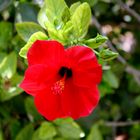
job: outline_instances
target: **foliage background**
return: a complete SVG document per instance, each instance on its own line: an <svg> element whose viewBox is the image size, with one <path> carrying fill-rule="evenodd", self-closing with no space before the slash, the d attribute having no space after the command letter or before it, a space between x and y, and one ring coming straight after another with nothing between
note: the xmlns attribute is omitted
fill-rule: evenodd
<svg viewBox="0 0 140 140"><path fill-rule="evenodd" d="M140 20L138 13L140 13L140 0L128 0L122 1L118 0L81 0L81 2L87 1L91 7L93 16L87 37L95 37L99 32L108 36L110 41L108 43L109 47L114 48L119 52L122 57L119 56L118 59L105 63L103 79L99 87L100 88L101 96L100 102L94 113L87 117L74 121L71 119L57 120L53 122L46 122L37 112L34 106L32 97L25 94L18 86L23 77L24 72L27 66L27 62L18 56L19 50L26 44L17 34L15 27L15 22L30 21L37 22L37 14L42 4L43 0L0 0L0 140L76 140L80 139L87 140L131 140L140 140L140 112L140 72L137 70L140 69L140 28L139 24ZM67 4L70 5L78 0L66 0ZM128 6L132 9L136 11L130 10ZM137 16L133 15L136 12Z"/></svg>

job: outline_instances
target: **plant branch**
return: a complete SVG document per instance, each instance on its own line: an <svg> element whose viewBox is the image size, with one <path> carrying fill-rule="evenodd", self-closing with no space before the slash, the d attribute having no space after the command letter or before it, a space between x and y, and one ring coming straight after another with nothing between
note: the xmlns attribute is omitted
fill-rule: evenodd
<svg viewBox="0 0 140 140"><path fill-rule="evenodd" d="M125 71L130 74L132 74L137 83L140 85L140 71L135 69L134 67L130 66L124 58L119 54L118 58L117 58L119 62L120 62L126 66ZM97 20L95 16L93 16L92 19L92 23L90 24L94 25L95 25L95 26L98 30L100 33L101 34L106 36L107 35L102 32L102 27L98 20ZM109 39L107 43L107 44L109 48L113 51L118 53L118 52L116 48L115 49L111 41Z"/></svg>
<svg viewBox="0 0 140 140"><path fill-rule="evenodd" d="M120 122L105 122L105 126L114 127L123 127L133 125L140 124L140 120L136 120L138 121L134 121Z"/></svg>
<svg viewBox="0 0 140 140"><path fill-rule="evenodd" d="M100 33L101 34L105 36L107 35L103 33L102 30L102 26L101 25L96 18L96 17L93 16L92 19L92 24L95 25L95 26L98 30ZM110 40L108 40L107 43L108 46L112 51L117 52L118 52L113 46ZM121 62L121 63L126 64L126 61L120 54L117 59Z"/></svg>
<svg viewBox="0 0 140 140"><path fill-rule="evenodd" d="M132 9L126 4L121 1L123 0L115 0L120 6L120 7L126 11L131 15L140 23L140 16L136 11Z"/></svg>
<svg viewBox="0 0 140 140"><path fill-rule="evenodd" d="M128 64L125 70L126 72L132 74L134 77L137 83L140 85L140 71L138 70L137 70L131 66L129 65Z"/></svg>

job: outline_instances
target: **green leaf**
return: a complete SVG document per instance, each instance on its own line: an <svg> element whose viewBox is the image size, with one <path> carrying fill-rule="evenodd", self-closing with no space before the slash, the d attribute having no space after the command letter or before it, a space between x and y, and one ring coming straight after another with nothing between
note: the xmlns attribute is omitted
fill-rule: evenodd
<svg viewBox="0 0 140 140"><path fill-rule="evenodd" d="M50 24L47 16L46 13L47 5L45 1L44 0L44 5L43 6L40 10L38 14L38 15L37 19L40 25L45 29L46 29L46 24L48 24L49 23Z"/></svg>
<svg viewBox="0 0 140 140"><path fill-rule="evenodd" d="M80 5L75 11L71 18L72 23L74 27L74 33L76 38L79 39L77 38L82 38L86 35L88 28L91 18L91 11L90 7L88 3L84 3Z"/></svg>
<svg viewBox="0 0 140 140"><path fill-rule="evenodd" d="M58 137L53 140L76 140L74 139L68 139L60 137Z"/></svg>
<svg viewBox="0 0 140 140"><path fill-rule="evenodd" d="M109 87L111 86L106 83L106 82L102 82L99 86L100 94L101 92L100 96L101 98L108 94L110 94L114 93L114 91L112 87Z"/></svg>
<svg viewBox="0 0 140 140"><path fill-rule="evenodd" d="M71 21L71 20L67 22L63 28L63 35L66 41L67 40L69 42L73 41L75 39L73 35L73 25Z"/></svg>
<svg viewBox="0 0 140 140"><path fill-rule="evenodd" d="M9 100L17 95L19 95L22 91L20 88L16 87L10 87L9 86L8 91L4 90L0 90L1 91L0 96L0 101L4 102L5 101Z"/></svg>
<svg viewBox="0 0 140 140"><path fill-rule="evenodd" d="M11 23L7 22L3 22L5 21L1 22L0 23L0 50L1 48L4 49L8 46L6 45L9 45L9 42L12 37L13 30L12 25Z"/></svg>
<svg viewBox="0 0 140 140"><path fill-rule="evenodd" d="M0 108L0 114L1 118L6 118L6 119L10 118L11 114L10 113L10 107L9 106L5 106L1 105ZM0 126L2 122L0 120Z"/></svg>
<svg viewBox="0 0 140 140"><path fill-rule="evenodd" d="M128 74L127 74L128 88L129 92L134 93L140 93L140 86L137 81L136 81L132 75ZM119 70L120 72L120 69Z"/></svg>
<svg viewBox="0 0 140 140"><path fill-rule="evenodd" d="M23 76L22 76L17 73L16 72L10 80L11 82L11 86L15 86L18 87L19 83L23 80Z"/></svg>
<svg viewBox="0 0 140 140"><path fill-rule="evenodd" d="M7 79L3 81L3 83L1 85L0 91L1 89L0 96L0 101L5 101L9 100L15 96L19 95L22 91L22 89L18 86L21 81L23 78L23 77L17 74L16 74L9 80Z"/></svg>
<svg viewBox="0 0 140 140"><path fill-rule="evenodd" d="M39 129L38 129L35 131L34 132L31 140L47 140L45 139L40 139L39 136Z"/></svg>
<svg viewBox="0 0 140 140"><path fill-rule="evenodd" d="M57 29L62 23L62 18L61 20L62 14L67 6L64 0L45 0L44 4L40 11L38 15L38 20L41 26L45 28L47 27L47 29L49 24L49 28L51 23L51 25L55 25ZM56 23L57 21L57 25Z"/></svg>
<svg viewBox="0 0 140 140"><path fill-rule="evenodd" d="M64 24L66 24L70 19L70 11L68 7L66 7L63 12L62 15L62 17L61 17Z"/></svg>
<svg viewBox="0 0 140 140"><path fill-rule="evenodd" d="M0 140L4 140L3 135L3 133L1 127L0 128Z"/></svg>
<svg viewBox="0 0 140 140"><path fill-rule="evenodd" d="M20 121L19 120L15 118L11 118L10 124L9 125L9 129L11 133L11 139L14 140L15 140L16 137L18 132L20 131L21 127Z"/></svg>
<svg viewBox="0 0 140 140"><path fill-rule="evenodd" d="M85 136L84 132L82 131L78 124L76 124L71 118L68 118L64 119L58 119L53 122L58 126L58 128L57 126L58 130L63 137L66 138L76 139L81 138Z"/></svg>
<svg viewBox="0 0 140 140"><path fill-rule="evenodd" d="M5 56L6 58L6 53L1 52L0 55L0 66L2 62L4 58Z"/></svg>
<svg viewBox="0 0 140 140"><path fill-rule="evenodd" d="M107 41L109 39L105 36L104 36L97 34L97 36L95 38L87 40L84 42L86 45L94 49L98 48L98 47Z"/></svg>
<svg viewBox="0 0 140 140"><path fill-rule="evenodd" d="M25 108L28 116L31 121L40 120L42 119L41 115L38 113L34 104L34 101L32 97L27 97L25 100Z"/></svg>
<svg viewBox="0 0 140 140"><path fill-rule="evenodd" d="M98 125L93 125L93 126L90 133L87 138L87 140L103 140L103 137L99 129Z"/></svg>
<svg viewBox="0 0 140 140"><path fill-rule="evenodd" d="M135 104L139 107L140 107L140 95L136 97L134 101Z"/></svg>
<svg viewBox="0 0 140 140"><path fill-rule="evenodd" d="M140 138L140 133L139 135L140 129L140 125L139 124L135 124L135 126L134 124L130 130L130 134L131 138L135 138L133 139L130 140L139 140Z"/></svg>
<svg viewBox="0 0 140 140"><path fill-rule="evenodd" d="M1 78L7 79L5 78L9 79L15 74L17 65L17 57L15 53L13 52L11 53L4 58L0 65L0 75L3 77Z"/></svg>
<svg viewBox="0 0 140 140"><path fill-rule="evenodd" d="M37 22L37 17L38 9L35 5L30 3L31 2L19 2L16 12L16 16L15 14L16 20L18 22L25 22L23 21L28 22L26 21L30 22L29 21L33 22ZM19 17L20 15L20 19Z"/></svg>
<svg viewBox="0 0 140 140"><path fill-rule="evenodd" d="M115 74L110 70L108 70L104 72L103 77L103 81L104 81L110 86L113 88L118 88L119 86L119 81Z"/></svg>
<svg viewBox="0 0 140 140"><path fill-rule="evenodd" d="M114 59L118 57L118 53L111 51L108 49L104 49L100 51L99 56L101 58L105 61L109 61Z"/></svg>
<svg viewBox="0 0 140 140"><path fill-rule="evenodd" d="M44 32L44 31L41 26L40 26L37 24L33 22L24 22L20 23L16 23L16 29L18 33L23 40L27 42L30 37L33 33L35 33L39 31Z"/></svg>
<svg viewBox="0 0 140 140"><path fill-rule="evenodd" d="M80 1L85 2L89 3L89 4L91 7L95 5L95 3L96 5L99 0L82 0Z"/></svg>
<svg viewBox="0 0 140 140"><path fill-rule="evenodd" d="M30 140L41 140L43 139L39 139L39 129L38 129L35 131L34 132L32 136L32 139Z"/></svg>
<svg viewBox="0 0 140 140"><path fill-rule="evenodd" d="M33 132L33 128L34 129L32 124L29 124L27 125L20 131L16 137L16 139L14 140L31 140Z"/></svg>
<svg viewBox="0 0 140 140"><path fill-rule="evenodd" d="M80 6L81 2L79 1L75 3L70 6L70 12L72 16L73 14L77 8L78 7Z"/></svg>
<svg viewBox="0 0 140 140"><path fill-rule="evenodd" d="M20 56L24 58L27 58L27 54L28 50L31 46L36 40L47 40L48 38L46 34L42 32L38 31L40 32L37 32L32 35L31 36L28 41L26 45L22 48L21 49L19 53Z"/></svg>
<svg viewBox="0 0 140 140"><path fill-rule="evenodd" d="M39 138L42 139L46 139L53 138L57 133L55 128L52 123L48 122L43 122L40 127L39 130Z"/></svg>
<svg viewBox="0 0 140 140"><path fill-rule="evenodd" d="M30 140L54 140L53 136L52 138L43 139L39 137L40 130L38 128L33 134L32 139ZM61 140L63 140L62 138Z"/></svg>
<svg viewBox="0 0 140 140"><path fill-rule="evenodd" d="M65 37L64 39L63 31L61 30L56 30L52 28L49 28L48 30L50 38L56 40L60 42L64 45L66 41Z"/></svg>
<svg viewBox="0 0 140 140"><path fill-rule="evenodd" d="M21 48L25 45L25 41L17 34L17 35L13 37L11 41L11 45L12 49L13 49L18 53L20 51L20 47Z"/></svg>

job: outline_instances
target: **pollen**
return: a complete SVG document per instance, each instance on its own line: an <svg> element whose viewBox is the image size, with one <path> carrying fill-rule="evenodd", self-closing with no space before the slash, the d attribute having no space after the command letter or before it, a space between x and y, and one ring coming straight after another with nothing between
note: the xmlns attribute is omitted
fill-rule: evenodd
<svg viewBox="0 0 140 140"><path fill-rule="evenodd" d="M60 80L55 83L54 84L51 88L52 91L55 95L62 94L62 93L64 90L65 81L66 80L62 79Z"/></svg>

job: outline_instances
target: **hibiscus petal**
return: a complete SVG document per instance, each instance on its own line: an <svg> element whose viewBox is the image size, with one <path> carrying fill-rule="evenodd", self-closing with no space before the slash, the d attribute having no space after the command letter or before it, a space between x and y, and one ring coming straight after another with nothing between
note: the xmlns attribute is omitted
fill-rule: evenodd
<svg viewBox="0 0 140 140"><path fill-rule="evenodd" d="M90 87L94 84L99 84L101 80L102 76L102 69L100 65L98 63L95 55L92 49L89 48L84 46L74 46L66 50L67 56L67 60L69 63L69 67L73 68L72 69L73 75L73 82L77 85L83 87Z"/></svg>
<svg viewBox="0 0 140 140"><path fill-rule="evenodd" d="M92 85L94 86L89 89L85 88L79 88L75 86L70 85L67 85L66 89L65 87L65 91L62 96L62 104L64 113L68 115L69 116L70 116L75 119L79 119L77 118L82 117L89 115L93 110L96 106L99 100L99 93L96 85Z"/></svg>
<svg viewBox="0 0 140 140"><path fill-rule="evenodd" d="M56 75L56 70L54 68L48 67L44 65L40 64L36 65L35 65L28 67L28 69L26 70L24 79L20 85L21 88L24 89L27 93L32 95L33 96L40 91L48 86L50 83L55 81Z"/></svg>
<svg viewBox="0 0 140 140"><path fill-rule="evenodd" d="M93 50L88 47L84 46L73 46L71 47L66 50L67 58L68 61L71 67L73 68L77 67L78 69L82 68L81 69L84 67L86 68L87 65L88 67L88 68L98 65L98 63L95 55L93 51ZM83 65L81 64L84 63ZM86 67L85 65L86 63Z"/></svg>
<svg viewBox="0 0 140 140"><path fill-rule="evenodd" d="M29 50L27 54L28 61L29 65L40 64L51 65L55 66L60 64L64 59L63 60L64 56L64 52L65 54L64 48L59 42L51 40L50 41L38 40L32 45L32 46Z"/></svg>
<svg viewBox="0 0 140 140"><path fill-rule="evenodd" d="M40 93L35 96L35 104L37 109L39 113L45 117L46 119L51 120L55 120L57 118L64 118L65 116L62 110L61 99L60 94L54 94L51 90L51 88L48 88L44 90Z"/></svg>
<svg viewBox="0 0 140 140"><path fill-rule="evenodd" d="M78 86L83 87L91 88L93 85L94 84L99 84L102 78L102 71L101 66L96 66L98 67L95 67L91 69L87 70L85 69L81 70L73 69L73 83Z"/></svg>

